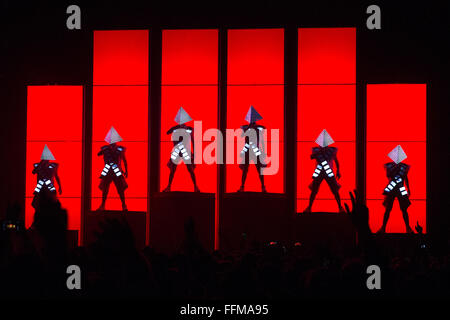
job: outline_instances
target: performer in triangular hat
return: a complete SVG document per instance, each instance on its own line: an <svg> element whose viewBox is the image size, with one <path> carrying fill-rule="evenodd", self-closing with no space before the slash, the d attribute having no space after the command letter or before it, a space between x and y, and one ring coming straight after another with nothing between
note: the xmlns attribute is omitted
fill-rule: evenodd
<svg viewBox="0 0 450 320"><path fill-rule="evenodd" d="M260 178L262 192L267 192L264 182L264 176L262 173L263 168L267 166L264 161L265 156L264 151L264 140L261 132L265 129L265 127L256 123L258 121L263 119L253 106L250 106L245 118L248 124L241 126L245 140L244 146L241 152L242 162L239 166L242 171L241 185L238 192L243 192L245 187L245 182L247 177L250 161L253 161L258 172L259 180Z"/></svg>
<svg viewBox="0 0 450 320"><path fill-rule="evenodd" d="M37 175L37 183L34 192L34 197L32 203L32 205L36 210L38 207L41 199L45 198L51 200L55 200L55 202L57 198L56 193L55 181L58 185L58 193L61 195L62 191L60 179L58 175L58 171L59 163L53 162L55 158L50 150L45 143L41 156L41 162L33 164L33 169L32 173Z"/></svg>
<svg viewBox="0 0 450 320"><path fill-rule="evenodd" d="M128 185L125 179L128 177L128 170L127 161L125 155L126 148L117 144L119 142L123 140L114 127L112 125L104 140L109 144L102 146L97 155L99 156L103 156L104 163L104 167L100 175L101 182L100 182L99 187L102 191L102 202L97 211L104 211L107 197L111 183L114 182L118 193L122 203L122 211L128 211L125 201L125 191ZM123 163L124 170L121 168Z"/></svg>
<svg viewBox="0 0 450 320"><path fill-rule="evenodd" d="M308 207L303 212L311 212L312 206L321 184L325 179L337 202L339 212L344 212L341 202L339 191L340 187L341 187L337 181L341 177L337 155L338 148L329 146L334 143L334 141L326 130L324 129L319 135L315 142L320 146L316 147L313 147L310 158L316 160L316 167L312 176L313 180L309 187L311 191ZM333 169L335 163L336 167L336 176Z"/></svg>
<svg viewBox="0 0 450 320"><path fill-rule="evenodd" d="M389 181L387 185L384 189L383 194L385 196L383 204L385 206L385 210L382 227L378 231L378 233L385 233L387 224L393 205L395 198L397 198L401 209L407 233L414 233L409 223L409 216L407 210L411 203L409 196L410 190L408 176L410 166L401 162L407 158L406 154L400 145L398 145L387 155L392 161L385 164L386 175Z"/></svg>
<svg viewBox="0 0 450 320"><path fill-rule="evenodd" d="M171 135L171 139L174 146L171 152L170 158L167 164L170 171L168 185L162 192L167 192L171 191L171 187L178 164L184 162L191 177L194 187L194 192L200 192L200 191L197 185L194 169L195 169L194 158L193 128L185 124L193 120L181 106L176 115L174 121L178 124L167 130L167 135Z"/></svg>

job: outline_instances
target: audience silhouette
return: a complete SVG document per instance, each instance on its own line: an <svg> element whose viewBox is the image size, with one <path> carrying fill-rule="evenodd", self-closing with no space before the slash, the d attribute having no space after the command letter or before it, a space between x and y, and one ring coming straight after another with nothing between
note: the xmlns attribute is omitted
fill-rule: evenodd
<svg viewBox="0 0 450 320"><path fill-rule="evenodd" d="M416 224L417 245L412 254L396 255L381 249L377 239L369 227L369 210L363 203L358 193L350 193L351 205L345 204L347 214L357 231L359 245L349 252L334 252L331 248L307 246L299 242L291 245L276 242L246 244L240 252L231 253L219 251L210 253L205 250L198 239L194 221L191 217L185 224L185 238L177 253L172 255L163 254L150 247L138 251L132 231L125 220L106 220L92 245L70 249L67 242L67 212L56 199L52 198L41 201L35 213L33 225L29 230L2 230L0 234L0 297L12 299L24 297L70 299L100 298L199 299L246 299L356 298L389 297L424 297L448 295L450 292L448 282L441 280L450 278L450 257L448 248L434 253L423 238L422 227ZM379 265L383 272L383 288L382 293L366 288L366 267L372 264ZM82 290L68 290L66 286L66 267L73 264L80 266L82 273ZM9 218L18 213L16 205L9 214Z"/></svg>

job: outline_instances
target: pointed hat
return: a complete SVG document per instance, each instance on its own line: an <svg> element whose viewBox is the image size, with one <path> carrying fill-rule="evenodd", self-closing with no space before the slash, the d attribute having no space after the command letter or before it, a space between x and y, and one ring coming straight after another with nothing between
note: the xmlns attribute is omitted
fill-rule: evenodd
<svg viewBox="0 0 450 320"><path fill-rule="evenodd" d="M246 121L250 123L258 121L264 118L262 118L262 117L256 110L253 106L250 106L250 107L245 118Z"/></svg>
<svg viewBox="0 0 450 320"><path fill-rule="evenodd" d="M41 155L41 160L50 160L54 161L55 159L52 153L48 147L46 143L45 145Z"/></svg>
<svg viewBox="0 0 450 320"><path fill-rule="evenodd" d="M186 111L181 107L180 107L174 120L176 122L180 125L181 125L188 122L192 120L192 119Z"/></svg>
<svg viewBox="0 0 450 320"><path fill-rule="evenodd" d="M334 141L326 130L324 129L315 141L316 143L322 147L326 147L334 143Z"/></svg>
<svg viewBox="0 0 450 320"><path fill-rule="evenodd" d="M123 140L116 130L115 130L113 126L111 126L111 128L108 132L104 140L108 143L111 144L122 141Z"/></svg>
<svg viewBox="0 0 450 320"><path fill-rule="evenodd" d="M390 158L397 164L401 162L408 157L400 145L397 145L388 155L389 159Z"/></svg>

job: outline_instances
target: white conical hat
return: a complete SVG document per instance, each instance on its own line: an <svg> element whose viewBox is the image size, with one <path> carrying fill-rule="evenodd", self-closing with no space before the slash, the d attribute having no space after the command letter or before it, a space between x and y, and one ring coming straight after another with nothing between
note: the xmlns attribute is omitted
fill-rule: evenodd
<svg viewBox="0 0 450 320"><path fill-rule="evenodd" d="M41 155L41 160L50 160L54 161L55 159L52 153L48 147L46 143L45 145Z"/></svg>
<svg viewBox="0 0 450 320"><path fill-rule="evenodd" d="M401 162L408 157L400 145L397 145L388 155L389 159L390 158L397 164Z"/></svg>
<svg viewBox="0 0 450 320"><path fill-rule="evenodd" d="M324 129L315 141L316 143L322 147L325 147L330 145L334 143L334 141L326 130Z"/></svg>
<svg viewBox="0 0 450 320"><path fill-rule="evenodd" d="M113 126L111 126L111 128L108 132L104 140L108 143L111 144L122 141L123 140L116 130L115 130Z"/></svg>
<svg viewBox="0 0 450 320"><path fill-rule="evenodd" d="M246 121L250 123L258 121L264 118L262 118L262 117L256 110L253 106L250 106L250 107L245 118Z"/></svg>
<svg viewBox="0 0 450 320"><path fill-rule="evenodd" d="M180 125L181 125L188 122L192 120L192 119L186 111L181 107L180 107L174 120Z"/></svg>

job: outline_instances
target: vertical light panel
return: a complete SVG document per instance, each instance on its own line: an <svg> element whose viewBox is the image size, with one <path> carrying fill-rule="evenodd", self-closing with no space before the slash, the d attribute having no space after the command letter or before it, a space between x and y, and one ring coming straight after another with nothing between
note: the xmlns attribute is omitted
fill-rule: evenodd
<svg viewBox="0 0 450 320"><path fill-rule="evenodd" d="M128 175L127 182L129 186L125 193L128 209L132 211L147 211L148 129L148 64L149 38L147 30L120 30L118 31L94 31L93 109L92 164L92 209L95 210L101 204L101 191L98 187L100 181L99 177L104 165L103 158L96 156L102 146L107 143L103 140L112 125L123 139L119 144L126 147L126 157L128 164ZM114 185L112 183L106 204L106 210L121 210L121 203Z"/></svg>
<svg viewBox="0 0 450 320"><path fill-rule="evenodd" d="M240 29L228 31L227 99L227 128L235 130L246 124L245 117L250 106L254 107L263 118L259 123L268 129L267 146L268 156L273 156L277 151L279 155L278 164L270 163L270 167L278 167L278 171L271 175L265 175L265 182L268 192L275 193L284 193L284 187L284 82L284 29ZM234 144L230 143L234 150L234 164L227 164L226 192L235 192L240 188L242 172L237 163L236 155L241 151L236 146L238 142L236 138ZM251 162L245 187L245 191L262 191L257 172ZM271 145L272 138L271 129L277 129L280 137ZM272 147L278 149L272 151Z"/></svg>
<svg viewBox="0 0 450 320"><path fill-rule="evenodd" d="M410 199L412 203L408 210L410 221L412 228L418 221L425 231L426 225L426 84L376 84L367 86L367 154L366 177L367 202L370 212L370 224L372 231L376 231L381 227L384 213L383 198L382 193L388 182L383 164L393 161L386 155L395 147L400 144L408 157L402 162L411 166L408 176L411 190ZM405 232L405 227L400 209L396 199L385 231L390 232Z"/></svg>
<svg viewBox="0 0 450 320"><path fill-rule="evenodd" d="M203 135L206 130L217 128L218 88L218 29L203 29L201 30L163 30L162 37L162 78L161 101L161 171L160 188L164 189L167 185L170 170L167 166L173 146L170 135L167 135L167 131L177 124L174 120L179 108L183 107L193 120L185 125L194 127L194 131L196 143L194 147L194 153L197 157L209 145L214 144L214 140L205 139ZM198 157L203 163L196 164L195 173L198 186L202 192L216 193L217 167L215 163L206 164L204 157ZM177 169L171 190L176 191L193 191L194 189L191 178L185 165L181 163ZM194 121L198 122L198 128L194 126Z"/></svg>
<svg viewBox="0 0 450 320"><path fill-rule="evenodd" d="M82 157L82 124L83 102L83 86L28 86L27 91L27 141L26 164L26 199L25 222L27 228L31 226L33 220L34 210L31 205L33 197L33 192L37 182L37 176L32 174L33 164L39 162L43 148L47 144L59 165L58 172L62 186L62 195L57 194L62 206L68 210L68 229L75 230L80 230L81 191Z"/></svg>
<svg viewBox="0 0 450 320"><path fill-rule="evenodd" d="M341 186L340 193L342 199L347 199L349 191L354 189L355 185L356 97L356 28L299 28L298 33L298 103L297 154L297 210L301 211L307 207L311 190L309 188L316 163L310 159L312 147L316 146L315 141L323 129L327 130L335 142L332 146L338 148L337 156L342 177L338 182ZM313 211L336 211L338 206L325 180L323 181L313 206Z"/></svg>

